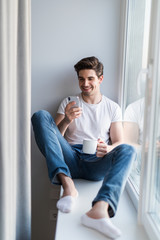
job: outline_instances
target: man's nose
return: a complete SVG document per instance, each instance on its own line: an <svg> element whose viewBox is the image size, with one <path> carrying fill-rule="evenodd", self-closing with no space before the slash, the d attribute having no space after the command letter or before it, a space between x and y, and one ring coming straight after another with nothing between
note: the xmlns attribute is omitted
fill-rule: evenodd
<svg viewBox="0 0 160 240"><path fill-rule="evenodd" d="M84 80L84 86L88 86L88 80L86 80L88 79Z"/></svg>

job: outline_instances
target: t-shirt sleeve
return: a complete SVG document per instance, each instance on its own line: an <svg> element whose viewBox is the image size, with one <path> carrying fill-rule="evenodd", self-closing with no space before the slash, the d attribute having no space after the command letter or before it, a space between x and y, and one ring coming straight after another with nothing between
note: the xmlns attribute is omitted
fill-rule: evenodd
<svg viewBox="0 0 160 240"><path fill-rule="evenodd" d="M133 106L131 104L129 105L128 106L125 111L124 116L124 120L122 121L127 122L133 122L137 123L138 122L137 118L137 114L134 110Z"/></svg>
<svg viewBox="0 0 160 240"><path fill-rule="evenodd" d="M112 122L115 122L122 121L122 113L121 109L117 103L115 106L115 107L112 118Z"/></svg>
<svg viewBox="0 0 160 240"><path fill-rule="evenodd" d="M62 114L66 115L65 114L65 110L67 103L68 105L68 100L66 97L61 103L57 111L57 113Z"/></svg>

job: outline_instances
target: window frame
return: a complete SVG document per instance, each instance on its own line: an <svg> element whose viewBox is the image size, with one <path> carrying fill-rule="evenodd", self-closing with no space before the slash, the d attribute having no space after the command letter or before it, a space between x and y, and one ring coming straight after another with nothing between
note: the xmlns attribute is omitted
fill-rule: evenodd
<svg viewBox="0 0 160 240"><path fill-rule="evenodd" d="M160 79L158 82L157 73L159 70L159 77L160 75L160 1L156 0L146 0L146 8L150 3L150 13L149 22L145 24L147 24L150 30L145 29L145 39L148 33L148 42L145 44L148 44L148 54L147 61L142 63L143 67L148 69L148 73L147 80L152 79L153 84L152 93L151 111L150 130L150 142L147 160L145 153L145 143L147 124L147 109L145 109L144 124L144 136L143 134L144 143L142 146L142 161L140 183L140 193L138 197L138 195L130 179L129 178L126 185L126 189L134 205L138 212L138 223L144 226L144 228L150 238L150 239L159 240L160 231L156 226L152 216L149 212L150 206L150 189L152 188L152 184L154 173L153 159L155 146L154 145L154 138L153 131L156 132L155 129L154 120L156 112L156 104L158 91L160 84ZM128 12L128 8L129 0L125 0L125 29L124 33L123 54L122 72L121 95L121 101L120 101L123 112L124 110L124 103L126 99L126 95L125 94L127 86L125 80L125 70L127 35L127 30ZM149 86L147 86L146 90L146 94L147 94ZM146 105L148 102L148 97L146 97ZM145 51L145 49L142 50Z"/></svg>
<svg viewBox="0 0 160 240"><path fill-rule="evenodd" d="M123 54L122 69L121 80L122 78L121 89L121 98L120 103L122 110L123 114L124 113L126 100L127 82L125 78L126 59L127 43L128 25L129 5L129 0L125 0L125 24L124 35L123 50ZM142 65L143 69L147 69L148 60L148 56L146 56L146 52L145 50L147 46L149 50L149 39L150 21L151 15L149 11L151 6L151 0L146 0L145 21L144 27L145 26L146 26L144 30L143 49L143 57L145 54L146 58L146 60L142 60ZM139 196L134 185L132 181L129 177L128 180L126 184L126 189L136 210L138 211L138 206ZM149 15L147 18L147 14Z"/></svg>
<svg viewBox="0 0 160 240"><path fill-rule="evenodd" d="M160 19L160 3L158 0L154 0L152 3L152 16L151 20L152 28L154 32L150 32L150 49L149 58L152 65L151 77L153 80L152 96L151 107L151 116L149 130L149 137L150 141L147 160L143 154L142 161L142 169L140 189L140 193L138 217L138 222L143 225L150 238L155 240L159 239L160 232L154 221L152 216L150 213L150 209L151 203L150 199L151 193L151 189L153 192L153 181L155 173L154 169L155 153L155 139L156 135L155 122L157 104L157 100L160 96L160 93L158 92L160 84L160 79L157 78L160 76ZM144 136L144 140L147 133L145 130ZM143 146L143 152L144 154L145 146ZM146 126L147 117L146 118L145 124ZM147 114L145 112L145 117Z"/></svg>

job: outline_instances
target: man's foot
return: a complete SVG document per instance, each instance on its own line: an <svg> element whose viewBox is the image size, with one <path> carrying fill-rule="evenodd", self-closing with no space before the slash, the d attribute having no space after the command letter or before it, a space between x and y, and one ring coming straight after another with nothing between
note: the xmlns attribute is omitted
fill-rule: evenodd
<svg viewBox="0 0 160 240"><path fill-rule="evenodd" d="M91 210L86 213L87 216L94 219L106 218L110 218L108 213L108 209L109 205L107 202L103 201L99 201L95 203L91 209Z"/></svg>
<svg viewBox="0 0 160 240"><path fill-rule="evenodd" d="M81 218L81 222L84 226L94 229L108 237L112 239L115 239L121 236L121 231L113 225L110 219L108 218L95 219L88 217L85 213Z"/></svg>
<svg viewBox="0 0 160 240"><path fill-rule="evenodd" d="M61 198L57 203L57 207L60 211L64 213L68 213L72 211L75 205L76 200L78 196L78 191L77 194L75 197L73 197L69 195Z"/></svg>
<svg viewBox="0 0 160 240"><path fill-rule="evenodd" d="M113 225L111 221L109 216L108 211L109 204L103 201L99 201L95 203L91 210L81 217L81 221L84 226L85 224L85 226L96 230L100 232L106 236L112 239L115 239L121 236L121 231Z"/></svg>
<svg viewBox="0 0 160 240"><path fill-rule="evenodd" d="M62 196L60 200L57 203L57 207L60 211L64 213L67 213L71 212L75 204L76 200L78 196L78 192L75 187L74 183L72 179L68 177L63 174L59 174L59 177L61 181L64 191Z"/></svg>

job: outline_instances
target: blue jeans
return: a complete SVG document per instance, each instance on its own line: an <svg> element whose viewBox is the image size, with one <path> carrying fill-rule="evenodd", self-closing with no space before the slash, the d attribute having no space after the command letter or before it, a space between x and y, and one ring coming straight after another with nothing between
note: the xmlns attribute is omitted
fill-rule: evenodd
<svg viewBox="0 0 160 240"><path fill-rule="evenodd" d="M126 144L122 144L116 147L110 152L103 157L97 157L96 154L84 154L82 151L82 144L70 145L61 134L56 125L51 115L46 111L42 110L33 114L32 119L32 123L36 141L39 148L42 153L46 158L50 181L55 184L61 184L58 179L57 174L62 173L74 179L78 178L90 180L95 181L103 180L102 185L97 195L93 201L92 206L96 202L101 200L106 201L109 205L109 213L110 217L114 216L116 211L120 196L124 187L133 161L136 157L136 153L133 147Z"/></svg>

